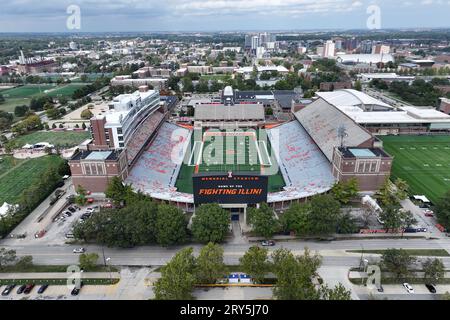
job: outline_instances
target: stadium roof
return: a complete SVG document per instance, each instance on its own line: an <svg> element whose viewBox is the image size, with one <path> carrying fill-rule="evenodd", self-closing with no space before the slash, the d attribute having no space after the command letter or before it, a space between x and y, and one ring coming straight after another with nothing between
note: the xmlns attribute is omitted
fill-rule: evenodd
<svg viewBox="0 0 450 320"><path fill-rule="evenodd" d="M341 111L325 100L321 98L311 104L307 107L295 113L297 119L326 156L331 163L334 148L340 146L341 142L338 136L338 129L344 126L347 135L344 141L345 146L352 147L358 147L372 138L371 134L360 126Z"/></svg>
<svg viewBox="0 0 450 320"><path fill-rule="evenodd" d="M239 104L230 106L218 105L199 105L195 107L195 120L202 121L234 121L257 120L265 120L265 113L263 105L259 104Z"/></svg>
<svg viewBox="0 0 450 320"><path fill-rule="evenodd" d="M378 106L384 108L393 109L391 106L385 103L366 94L356 90L350 89L341 90L330 92L319 92L315 94L329 103L337 107L341 107L356 106L360 107L367 106Z"/></svg>
<svg viewBox="0 0 450 320"><path fill-rule="evenodd" d="M344 54L339 56L338 55L337 60L342 63L357 63L372 64L393 62L395 61L394 57L390 54Z"/></svg>

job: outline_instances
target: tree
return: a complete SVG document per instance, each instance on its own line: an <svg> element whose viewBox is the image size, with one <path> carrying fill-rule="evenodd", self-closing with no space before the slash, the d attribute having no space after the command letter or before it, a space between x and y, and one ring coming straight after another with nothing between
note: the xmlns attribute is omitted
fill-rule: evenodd
<svg viewBox="0 0 450 320"><path fill-rule="evenodd" d="M323 235L335 233L337 229L338 220L341 214L340 203L336 200L330 195L321 195L312 198L311 203L311 210L308 216L309 227L309 231L313 234L318 235Z"/></svg>
<svg viewBox="0 0 450 320"><path fill-rule="evenodd" d="M216 243L222 243L229 230L230 218L229 212L220 207L218 204L206 204L199 207L196 211L195 215L192 220L192 233L196 241L203 243L207 243L211 242Z"/></svg>
<svg viewBox="0 0 450 320"><path fill-rule="evenodd" d="M345 301L352 300L351 297L351 291L345 289L345 288L340 282L334 289L330 289L326 287L324 288L323 288L322 292L323 300L340 301Z"/></svg>
<svg viewBox="0 0 450 320"><path fill-rule="evenodd" d="M315 286L312 281L316 274L321 264L321 257L318 255L311 255L309 250L305 248L305 252L303 256L295 257L292 252L286 249L277 249L272 255L273 264L272 262L274 272L277 278L276 284L273 290L274 297L279 300L319 300L321 297L321 293Z"/></svg>
<svg viewBox="0 0 450 320"><path fill-rule="evenodd" d="M445 267L441 259L436 259L438 258L433 259L429 258L427 260L422 263L422 267L424 274L424 282L427 283L437 283L437 282L445 277Z"/></svg>
<svg viewBox="0 0 450 320"><path fill-rule="evenodd" d="M4 248L0 248L0 269L7 265L8 265L16 261L16 251L14 250L8 250Z"/></svg>
<svg viewBox="0 0 450 320"><path fill-rule="evenodd" d="M308 227L308 216L310 209L310 205L305 203L301 204L297 203L293 203L285 212L280 218L280 223L282 228L284 232L293 231L298 235L303 234L309 234Z"/></svg>
<svg viewBox="0 0 450 320"><path fill-rule="evenodd" d="M343 204L347 204L351 201L350 200L358 196L359 188L358 184L358 180L356 178L352 178L346 182L339 182L334 185L332 190L331 191L335 199L342 203Z"/></svg>
<svg viewBox="0 0 450 320"><path fill-rule="evenodd" d="M258 235L263 237L267 239L271 238L275 232L279 231L279 223L275 216L273 209L269 207L266 203L260 204L260 208L250 208L248 211L248 222L252 227L254 232Z"/></svg>
<svg viewBox="0 0 450 320"><path fill-rule="evenodd" d="M94 269L97 264L99 257L100 256L96 253L84 253L79 256L79 262L80 268L87 271L87 270L91 270Z"/></svg>
<svg viewBox="0 0 450 320"><path fill-rule="evenodd" d="M450 229L450 190L442 196L438 201L435 208L436 213L439 223L443 225L445 228Z"/></svg>
<svg viewBox="0 0 450 320"><path fill-rule="evenodd" d="M162 268L161 273L161 278L157 280L154 286L155 300L189 300L193 299L192 295L193 287L195 283L195 259L193 255L193 248L186 248L175 255L173 259Z"/></svg>
<svg viewBox="0 0 450 320"><path fill-rule="evenodd" d="M225 270L225 266L223 261L223 257L224 249L219 245L210 243L201 249L200 253L196 261L196 275L197 283L204 284L212 284L216 283L217 279L223 277Z"/></svg>
<svg viewBox="0 0 450 320"><path fill-rule="evenodd" d="M185 216L181 210L176 207L164 204L163 204L158 207L156 223L155 230L156 239L157 243L163 246L168 246L176 244L180 244L186 241L187 235L186 230L187 226L187 222Z"/></svg>
<svg viewBox="0 0 450 320"><path fill-rule="evenodd" d="M14 110L14 113L16 117L24 117L27 113L29 111L29 107L26 105L22 105L20 106L16 106Z"/></svg>
<svg viewBox="0 0 450 320"><path fill-rule="evenodd" d="M362 85L360 80L357 80L355 83L355 87L354 85L355 90L360 91L362 91Z"/></svg>
<svg viewBox="0 0 450 320"><path fill-rule="evenodd" d="M88 120L92 118L93 116L92 112L88 109L86 109L82 111L80 116L81 116L82 119L84 119Z"/></svg>
<svg viewBox="0 0 450 320"><path fill-rule="evenodd" d="M257 246L253 246L246 252L244 256L239 259L242 271L248 274L254 278L256 282L260 284L264 282L265 276L268 270L268 251L266 248L262 248Z"/></svg>
<svg viewBox="0 0 450 320"><path fill-rule="evenodd" d="M78 205L83 206L87 203L87 192L80 184L76 189L77 197L76 195L75 201Z"/></svg>
<svg viewBox="0 0 450 320"><path fill-rule="evenodd" d="M391 205L384 208L380 214L380 218L384 223L384 228L389 232L396 232L403 231L403 229L408 228L417 223L417 221L414 216L411 212L402 210L402 209L392 205Z"/></svg>
<svg viewBox="0 0 450 320"><path fill-rule="evenodd" d="M381 258L381 265L389 272L393 273L397 279L403 279L407 278L410 274L410 270L409 269L412 263L416 262L416 258L412 257L408 252L402 249L387 249L383 254Z"/></svg>
<svg viewBox="0 0 450 320"><path fill-rule="evenodd" d="M105 196L109 199L111 199L116 206L121 206L125 205L125 202L127 197L131 192L132 194L132 188L128 185L124 185L122 179L119 177L113 177L109 182L107 186L107 188L105 192Z"/></svg>

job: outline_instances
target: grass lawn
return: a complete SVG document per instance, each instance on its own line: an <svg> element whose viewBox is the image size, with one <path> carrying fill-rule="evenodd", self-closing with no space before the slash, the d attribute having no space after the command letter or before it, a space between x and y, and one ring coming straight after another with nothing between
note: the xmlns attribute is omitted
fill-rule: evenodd
<svg viewBox="0 0 450 320"><path fill-rule="evenodd" d="M86 86L86 84L78 83L71 83L73 84L63 85L55 89L48 92L47 95L54 98L62 96L69 98L71 98L73 94L76 90L85 86Z"/></svg>
<svg viewBox="0 0 450 320"><path fill-rule="evenodd" d="M433 202L435 202L450 189L450 136L387 136L379 138L383 141L385 150L394 157L392 176L394 178L401 178L409 183L411 194L420 195L425 195Z"/></svg>
<svg viewBox="0 0 450 320"><path fill-rule="evenodd" d="M19 268L15 265L7 266L0 268L0 279L1 277L1 273L65 273L69 267L69 265L33 265L28 266ZM106 267L102 265L96 265L93 269L85 270L87 272L118 272L118 269L115 267Z"/></svg>
<svg viewBox="0 0 450 320"><path fill-rule="evenodd" d="M1 93L5 98L5 102L2 104L0 104L0 110L8 112L14 112L15 107L19 105L29 105L32 98L42 96L46 94L51 97L55 98L63 96L71 99L73 93L78 89L82 87L86 86L86 84L78 83L72 83L70 84L62 85L58 86L55 84L27 85L9 89L2 90Z"/></svg>
<svg viewBox="0 0 450 320"><path fill-rule="evenodd" d="M450 256L450 255L446 250L442 249L406 249L403 251L406 251L409 255L414 256L422 256L441 257L446 257ZM365 251L359 250L349 250L346 252L353 253L375 254L380 254L380 255L384 254L387 250L363 250Z"/></svg>
<svg viewBox="0 0 450 320"><path fill-rule="evenodd" d="M31 185L39 181L42 175L51 167L56 168L63 162L63 159L57 156L47 156L41 158L26 160L22 161L0 175L0 203L7 202L11 204L17 203L22 192Z"/></svg>
<svg viewBox="0 0 450 320"><path fill-rule="evenodd" d="M53 131L40 131L18 137L14 140L20 147L26 144L33 144L41 142L47 142L56 146L67 147L65 146L73 147L90 138L90 132L78 131L52 132Z"/></svg>
<svg viewBox="0 0 450 320"><path fill-rule="evenodd" d="M0 159L0 175L2 175L17 165L24 161L25 160L16 159L12 156L1 156Z"/></svg>

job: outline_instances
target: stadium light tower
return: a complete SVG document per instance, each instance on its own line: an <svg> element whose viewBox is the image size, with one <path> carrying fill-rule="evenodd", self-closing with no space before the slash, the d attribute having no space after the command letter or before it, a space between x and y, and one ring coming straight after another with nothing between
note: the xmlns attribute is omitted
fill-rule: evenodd
<svg viewBox="0 0 450 320"><path fill-rule="evenodd" d="M340 140L341 147L344 147L344 140L347 136L348 138L347 130L345 125L340 125L338 129L338 136Z"/></svg>

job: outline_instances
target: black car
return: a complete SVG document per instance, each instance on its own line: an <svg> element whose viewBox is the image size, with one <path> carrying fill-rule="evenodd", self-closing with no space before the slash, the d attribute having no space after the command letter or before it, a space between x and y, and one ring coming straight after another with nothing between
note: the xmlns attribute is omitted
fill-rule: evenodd
<svg viewBox="0 0 450 320"><path fill-rule="evenodd" d="M432 284L425 284L426 288L430 291L428 292L435 294L437 292L436 287Z"/></svg>
<svg viewBox="0 0 450 320"><path fill-rule="evenodd" d="M73 213L77 212L76 211L76 209L72 207L69 207L68 210Z"/></svg>
<svg viewBox="0 0 450 320"><path fill-rule="evenodd" d="M380 285L377 289L378 292L383 293L384 291L384 289L382 285Z"/></svg>
<svg viewBox="0 0 450 320"><path fill-rule="evenodd" d="M41 294L44 293L49 286L48 284L45 284L43 285L39 288L37 292L39 293L37 294Z"/></svg>
<svg viewBox="0 0 450 320"><path fill-rule="evenodd" d="M64 186L65 184L65 182L63 181L61 181L57 183L56 188L60 188Z"/></svg>
<svg viewBox="0 0 450 320"><path fill-rule="evenodd" d="M4 290L3 289L2 296L8 296L15 287L15 285L13 284L12 285L8 285Z"/></svg>
<svg viewBox="0 0 450 320"><path fill-rule="evenodd" d="M17 289L16 293L18 294L22 294L25 290L27 286L26 285L22 285Z"/></svg>
<svg viewBox="0 0 450 320"><path fill-rule="evenodd" d="M83 288L83 283L81 280L80 285L79 289L76 285L72 290L71 293L72 296L76 296L80 293L82 286Z"/></svg>

